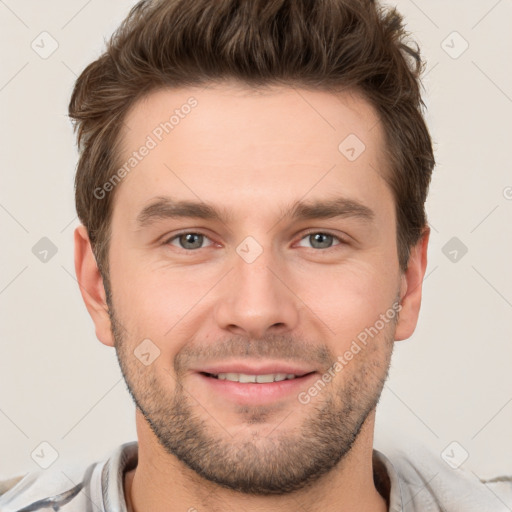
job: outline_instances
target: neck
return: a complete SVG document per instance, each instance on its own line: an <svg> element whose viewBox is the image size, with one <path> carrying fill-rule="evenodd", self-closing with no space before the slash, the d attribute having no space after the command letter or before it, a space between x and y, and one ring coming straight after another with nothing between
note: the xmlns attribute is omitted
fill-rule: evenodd
<svg viewBox="0 0 512 512"><path fill-rule="evenodd" d="M173 456L165 452L142 416L137 409L136 417L138 440L138 466L125 475L125 496L128 512L166 512L183 511L228 512L238 510L253 512L272 509L282 512L295 512L298 508L314 512L332 512L342 510L357 510L361 512L387 512L385 499L379 494L374 485L372 459L375 412L371 413L364 424L351 450L334 469L306 488L284 495L248 495L224 488L204 479Z"/></svg>

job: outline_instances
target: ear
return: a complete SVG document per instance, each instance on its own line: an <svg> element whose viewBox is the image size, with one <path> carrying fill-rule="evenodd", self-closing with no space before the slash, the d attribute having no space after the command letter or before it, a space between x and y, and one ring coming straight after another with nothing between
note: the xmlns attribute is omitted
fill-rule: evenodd
<svg viewBox="0 0 512 512"><path fill-rule="evenodd" d="M426 227L424 233L419 241L411 250L407 270L401 276L401 281L400 294L402 307L399 314L395 335L395 340L398 341L409 338L413 333L416 327L421 304L422 292L422 286L427 264L427 251L430 232L430 228Z"/></svg>
<svg viewBox="0 0 512 512"><path fill-rule="evenodd" d="M91 246L88 234L85 226L81 225L74 230L75 270L81 294L87 309L95 325L96 335L101 342L108 346L114 346L114 342L111 330L111 326L103 280L96 262Z"/></svg>

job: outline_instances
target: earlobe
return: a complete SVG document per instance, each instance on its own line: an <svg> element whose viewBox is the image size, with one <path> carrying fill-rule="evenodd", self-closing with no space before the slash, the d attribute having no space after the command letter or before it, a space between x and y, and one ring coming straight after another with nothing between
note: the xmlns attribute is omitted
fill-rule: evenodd
<svg viewBox="0 0 512 512"><path fill-rule="evenodd" d="M111 330L111 325L106 298L103 279L97 265L90 243L89 237L85 226L81 225L74 230L75 270L81 294L87 309L95 325L96 335L99 340L106 345L110 346L114 346L114 342Z"/></svg>
<svg viewBox="0 0 512 512"><path fill-rule="evenodd" d="M421 238L415 246L411 248L407 270L401 275L401 288L400 292L401 302L401 308L397 324L395 335L395 340L398 341L408 339L413 333L417 324L421 304L422 292L422 286L427 264L427 253L430 228L426 227L424 232Z"/></svg>

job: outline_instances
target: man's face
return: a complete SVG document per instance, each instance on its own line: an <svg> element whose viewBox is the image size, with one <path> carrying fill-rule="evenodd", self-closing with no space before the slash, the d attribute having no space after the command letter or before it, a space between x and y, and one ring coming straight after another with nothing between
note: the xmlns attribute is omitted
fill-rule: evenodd
<svg viewBox="0 0 512 512"><path fill-rule="evenodd" d="M301 488L333 468L350 450L366 419L375 408L388 370L395 333L401 278L397 255L394 199L385 179L384 138L374 110L358 96L281 88L263 93L224 85L200 89L178 89L157 92L138 102L127 116L121 165L145 144L150 148L117 187L113 213L110 251L111 319L120 364L132 396L161 445L202 476L221 485L253 494L282 493ZM218 213L218 217L189 211L188 216L162 216L162 209L144 209L159 200L200 203ZM277 383L233 382L206 375L222 373L305 375ZM322 216L322 208L293 208L299 202L312 207L327 203L338 208L338 215ZM177 110L179 119L168 132L156 128ZM182 108L190 98L198 102L191 108Z"/></svg>

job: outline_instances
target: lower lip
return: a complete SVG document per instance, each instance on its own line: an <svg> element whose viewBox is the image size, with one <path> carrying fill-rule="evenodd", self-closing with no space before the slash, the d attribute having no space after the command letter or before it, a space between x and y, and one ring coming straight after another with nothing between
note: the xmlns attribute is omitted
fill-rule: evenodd
<svg viewBox="0 0 512 512"><path fill-rule="evenodd" d="M300 377L276 382L266 383L241 383L210 377L200 373L195 374L200 378L201 382L208 386L213 391L231 401L240 404L265 404L293 396L297 397L301 391L305 391L316 377L316 372Z"/></svg>

